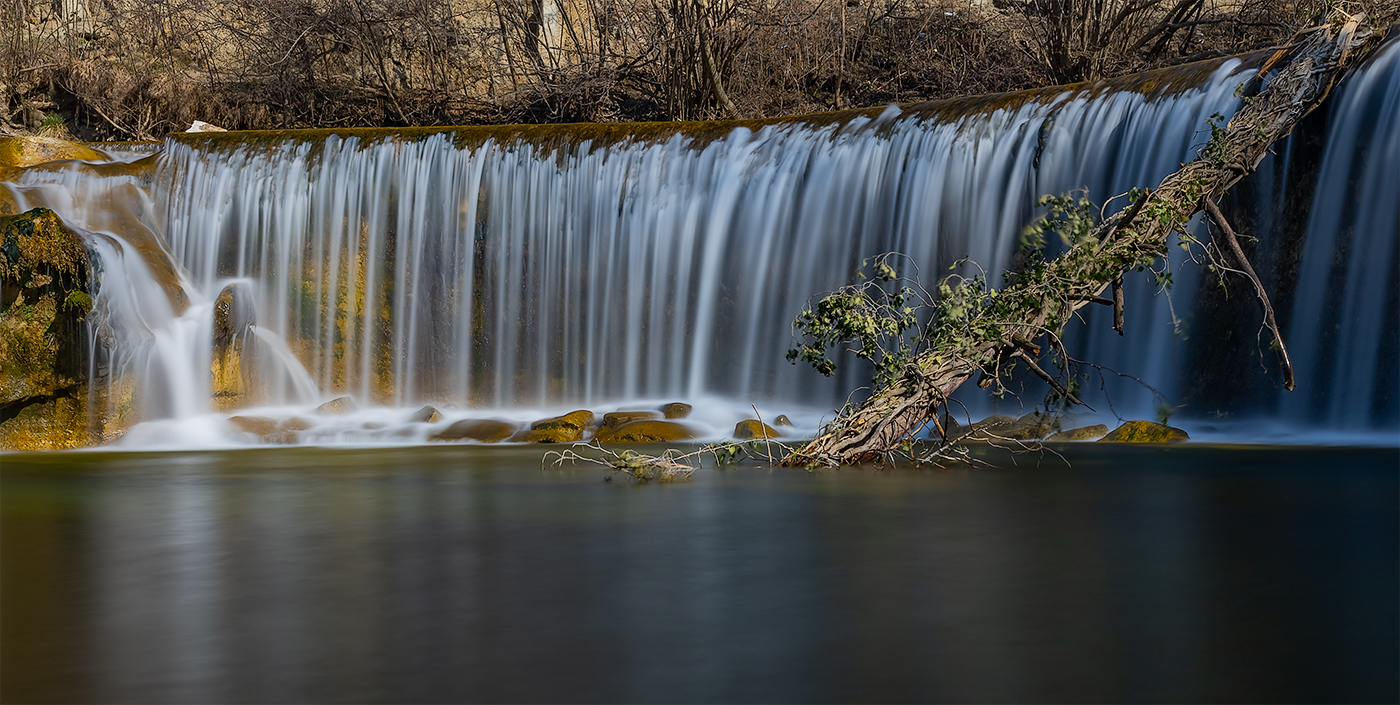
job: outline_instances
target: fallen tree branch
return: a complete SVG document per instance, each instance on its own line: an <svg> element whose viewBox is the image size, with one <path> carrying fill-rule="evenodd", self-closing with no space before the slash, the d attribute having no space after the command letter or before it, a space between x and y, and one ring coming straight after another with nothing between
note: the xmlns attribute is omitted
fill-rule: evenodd
<svg viewBox="0 0 1400 705"><path fill-rule="evenodd" d="M1290 391L1294 389L1295 381L1292 364L1283 339L1276 322L1273 308L1261 281L1243 252L1236 235L1223 214L1215 203L1209 199L1204 199L1204 208L1223 234L1223 238L1237 261L1240 269L1253 285L1256 296L1263 313L1265 326L1269 329L1273 337L1273 344L1277 352L1284 379L1283 387Z"/></svg>
<svg viewBox="0 0 1400 705"><path fill-rule="evenodd" d="M786 465L833 465L865 462L885 457L913 432L924 427L959 386L980 371L995 381L1002 361L1024 349L1017 341L1032 341L1049 332L1056 337L1077 310L1098 297L1129 269L1150 267L1167 252L1168 238L1184 229L1205 202L1218 197L1257 167L1275 141L1290 134L1297 122L1324 99L1352 56L1380 37L1368 27L1365 13L1349 16L1338 13L1330 24L1303 33L1276 66L1272 79L1223 127L1212 125L1212 137L1197 157L1163 180L1155 191L1138 193L1131 204L1092 227L1079 222L1066 252L1017 274L1015 281L999 291L989 290L979 280L940 287L939 319L928 335L927 348L909 365L911 371L879 388L859 407L843 412L814 439L784 460ZM1121 311L1121 293L1115 292L1115 309Z"/></svg>

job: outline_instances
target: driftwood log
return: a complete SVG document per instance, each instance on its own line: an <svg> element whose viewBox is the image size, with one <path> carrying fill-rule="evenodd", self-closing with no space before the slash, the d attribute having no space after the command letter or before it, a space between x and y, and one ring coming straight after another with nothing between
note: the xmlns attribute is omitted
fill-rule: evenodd
<svg viewBox="0 0 1400 705"><path fill-rule="evenodd" d="M1218 127L1199 156L1162 181L1158 187L1100 222L1059 256L1043 265L1042 275L1032 280L1021 277L997 293L999 315L993 325L967 326L960 334L940 336L905 369L903 376L878 389L859 406L844 411L815 438L783 461L788 465L838 465L880 460L895 452L909 437L927 427L939 427L938 414L959 385L981 372L984 382L996 381L1011 364L1021 364L1041 376L1071 401L1077 401L1032 360L1041 350L1036 341L1044 338L1063 355L1059 334L1076 310L1092 302L1109 303L1101 294L1111 287L1116 329L1122 329L1121 276L1130 269L1152 263L1166 252L1169 237L1207 205L1230 244L1235 239L1212 202L1256 168L1274 142L1288 135L1303 116L1320 105L1351 60L1380 38L1363 14L1348 16L1339 13L1329 24L1303 31L1274 55L1243 88L1246 104L1224 127ZM1269 327L1276 339L1289 388L1293 380L1268 301L1258 288ZM1236 243L1226 248L1244 273L1253 273Z"/></svg>

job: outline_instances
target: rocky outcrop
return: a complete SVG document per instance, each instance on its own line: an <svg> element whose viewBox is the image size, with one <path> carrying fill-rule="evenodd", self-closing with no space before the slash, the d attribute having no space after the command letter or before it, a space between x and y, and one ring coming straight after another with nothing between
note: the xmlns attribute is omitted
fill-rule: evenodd
<svg viewBox="0 0 1400 705"><path fill-rule="evenodd" d="M1173 443L1189 440L1189 435L1183 430L1160 423L1139 420L1137 421L1127 421L1097 442L1104 443Z"/></svg>
<svg viewBox="0 0 1400 705"><path fill-rule="evenodd" d="M773 428L757 420L751 419L739 422L736 426L733 434L736 439L743 440L777 438L780 434Z"/></svg>
<svg viewBox="0 0 1400 705"><path fill-rule="evenodd" d="M100 152L81 144L52 137L30 136L0 136L0 167L27 167L52 161L76 159L84 161L105 162L109 159Z"/></svg>
<svg viewBox="0 0 1400 705"><path fill-rule="evenodd" d="M428 436L428 441L441 442L472 441L484 443L495 443L503 441L511 437L516 431L516 427L509 423L501 421L488 419L468 419L453 423L441 432Z"/></svg>
<svg viewBox="0 0 1400 705"><path fill-rule="evenodd" d="M1055 433L1045 439L1046 442L1059 442L1092 441L1100 439L1108 433L1108 428L1103 423L1089 426L1066 430Z"/></svg>
<svg viewBox="0 0 1400 705"><path fill-rule="evenodd" d="M251 295L243 284L235 283L225 287L216 300L213 318L211 361L211 407L218 411L228 411L253 405L257 402L255 398L256 385L253 355L255 348L252 338L255 313Z"/></svg>
<svg viewBox="0 0 1400 705"><path fill-rule="evenodd" d="M671 421L661 420L640 420L630 422L614 428L600 431L596 439L599 443L638 443L675 442L695 439L695 434L685 425Z"/></svg>
<svg viewBox="0 0 1400 705"><path fill-rule="evenodd" d="M35 209L21 215L0 218L0 448L35 450L79 447L101 441L103 428L88 416L88 350L86 316L91 307L89 254L82 240L47 209Z"/></svg>

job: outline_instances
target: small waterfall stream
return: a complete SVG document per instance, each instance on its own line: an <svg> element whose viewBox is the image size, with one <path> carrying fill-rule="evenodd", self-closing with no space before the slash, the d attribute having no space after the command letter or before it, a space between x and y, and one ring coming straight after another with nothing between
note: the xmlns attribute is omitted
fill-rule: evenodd
<svg viewBox="0 0 1400 705"><path fill-rule="evenodd" d="M1209 116L1234 113L1245 64L1232 60L1156 74L1150 91L1118 84L1051 90L975 102L959 115L945 105L747 126L712 135L713 128L639 126L635 137L571 128L393 130L176 135L157 154L118 171L83 165L27 171L10 189L22 207L47 206L90 235L104 269L97 303L112 346L112 378L139 384L146 419L214 419L209 402L210 323L215 296L236 281L252 292L266 405L300 408L340 394L405 412L429 402L464 415L686 399L727 409L713 414L717 434L755 402L766 413L789 413L809 428L862 382L850 364L830 380L784 361L792 320L809 296L846 284L863 258L890 251L906 253L930 287L964 257L996 274L1005 266L1038 195L1084 188L1095 201L1159 182L1205 142ZM1370 66L1348 79L1335 97L1296 283L1289 339L1298 364L1299 392L1253 410L1251 418L1319 427L1395 430L1396 242L1400 232L1400 43L1392 42ZM1111 395L1115 412L1146 419L1181 395L1182 375L1194 374L1179 323L1212 315L1194 306L1202 275L1172 247L1177 280L1171 297L1157 295L1150 281L1129 281L1129 337L1114 336L1099 313L1070 335L1078 356L1142 379L1157 392L1111 374L1088 401ZM1181 418L1210 418L1211 409L1187 407ZM969 393L967 403L984 412L994 404ZM1030 384L1020 404L1033 406L1041 394ZM1274 158L1254 181L1289 164ZM151 261L176 263L164 276Z"/></svg>

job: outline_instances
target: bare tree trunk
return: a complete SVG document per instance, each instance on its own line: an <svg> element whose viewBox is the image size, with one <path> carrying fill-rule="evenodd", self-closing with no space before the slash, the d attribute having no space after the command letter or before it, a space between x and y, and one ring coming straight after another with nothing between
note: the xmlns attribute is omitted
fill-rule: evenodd
<svg viewBox="0 0 1400 705"><path fill-rule="evenodd" d="M1130 268L1154 260L1166 251L1168 236L1177 231L1210 199L1217 198L1258 166L1273 142L1288 135L1300 119L1324 100L1337 77L1359 49L1379 39L1362 12L1301 33L1278 64L1278 74L1228 122L1194 160L1163 180L1158 188L1100 223L1059 257L1046 264L1043 278L1020 277L995 297L1006 305L993 323L942 334L905 371L903 377L878 390L859 407L839 417L815 439L783 461L789 465L858 463L880 459L895 450L905 439L936 419L937 411L963 382L980 372L995 380L1012 362L1027 361L1040 349L1033 342L1047 336L1052 346L1060 346L1060 333L1075 311L1097 298Z"/></svg>
<svg viewBox="0 0 1400 705"><path fill-rule="evenodd" d="M731 119L741 119L741 115L724 88L717 64L713 55L707 33L707 23L705 11L701 0L695 0L700 47L706 75L712 90L718 102Z"/></svg>

